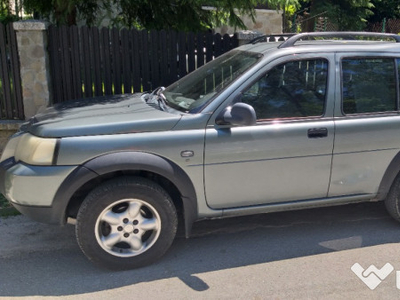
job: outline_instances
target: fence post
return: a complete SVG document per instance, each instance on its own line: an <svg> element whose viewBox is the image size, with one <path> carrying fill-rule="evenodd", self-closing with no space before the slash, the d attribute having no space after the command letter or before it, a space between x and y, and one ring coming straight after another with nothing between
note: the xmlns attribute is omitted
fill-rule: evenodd
<svg viewBox="0 0 400 300"><path fill-rule="evenodd" d="M382 28L382 33L385 33L386 31L386 18L383 19Z"/></svg>
<svg viewBox="0 0 400 300"><path fill-rule="evenodd" d="M19 56L22 88L22 94L24 106L24 112L26 119L45 109L50 102L50 77L49 58L47 50L47 31L48 23L40 21L20 21L13 24L17 39Z"/></svg>

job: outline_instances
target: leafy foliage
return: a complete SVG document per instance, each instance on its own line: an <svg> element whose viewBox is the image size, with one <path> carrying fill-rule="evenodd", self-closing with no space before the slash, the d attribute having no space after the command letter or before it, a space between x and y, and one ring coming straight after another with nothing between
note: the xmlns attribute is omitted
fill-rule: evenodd
<svg viewBox="0 0 400 300"><path fill-rule="evenodd" d="M84 19L88 25L93 25L99 13L104 9L110 9L109 1L103 0L24 0L24 7L27 13L39 13L41 17L49 19L59 25L76 25L77 19Z"/></svg>
<svg viewBox="0 0 400 300"><path fill-rule="evenodd" d="M314 16L322 15L329 18L330 22L334 23L339 31L348 30L361 30L365 27L366 19L373 14L374 5L371 0L326 0L318 1L312 0L303 2L303 9L307 7L311 17ZM311 31L310 27L307 31Z"/></svg>
<svg viewBox="0 0 400 300"><path fill-rule="evenodd" d="M254 7L258 1L256 0L216 0L207 2L211 7L204 8L204 1L196 0L175 0L171 1L159 0L114 0L114 5L119 12L118 17L118 21L127 27L131 27L151 29L170 29L190 31L196 31L210 29L223 23L228 24L235 27L244 28L244 24L238 15L242 14L246 14L254 17Z"/></svg>
<svg viewBox="0 0 400 300"><path fill-rule="evenodd" d="M269 7L279 10L283 11L283 32L287 32L289 27L290 28L294 25L289 22L291 18L300 7L300 2L303 0L269 0L268 3Z"/></svg>
<svg viewBox="0 0 400 300"><path fill-rule="evenodd" d="M0 217L6 217L18 215L20 214L15 208L11 206L11 205L7 200L1 193L0 195Z"/></svg>
<svg viewBox="0 0 400 300"><path fill-rule="evenodd" d="M0 208L2 208L9 207L10 205L7 199L1 194L0 195Z"/></svg>
<svg viewBox="0 0 400 300"><path fill-rule="evenodd" d="M88 26L98 24L105 16L113 18L111 24L121 27L144 29L169 29L191 31L200 31L210 29L225 24L238 28L245 28L240 17L245 14L251 16L254 20L255 14L254 7L259 3L266 3L269 8L280 10L284 12L283 19L284 27L288 28L293 25L296 15L303 14L310 26L303 27L303 30L312 31L315 19L319 16L328 17L330 22L336 24L337 30L360 30L364 28L366 21L377 22L385 18L400 18L400 2L396 0L291 0L211 0L206 2L200 0L13 0L0 0L0 22L7 22L14 21L20 18L14 11L18 11L23 3L24 8L27 13L34 14L58 24L74 25L79 20L84 20Z"/></svg>
<svg viewBox="0 0 400 300"><path fill-rule="evenodd" d="M58 24L75 25L79 19L84 19L88 25L93 25L95 21L108 11L112 10L116 12L116 16L112 23L118 25L122 25L126 27L131 27L151 29L170 29L191 31L195 31L209 29L224 23L237 27L244 28L243 23L239 16L243 13L254 17L254 7L259 0L215 0L207 2L214 9L203 9L203 1L197 0L111 0L113 1L102 0L24 0L24 6L28 13L38 12L42 16L47 18Z"/></svg>
<svg viewBox="0 0 400 300"><path fill-rule="evenodd" d="M223 24L238 28L245 28L240 16L245 14L251 16L254 20L255 14L254 8L261 0L212 0L205 2L201 0L62 0L24 0L24 7L29 13L37 12L58 24L74 25L82 18L88 25L93 25L110 11L114 12L112 24L129 28L134 27L140 29L169 29L191 31L200 31L214 28ZM328 17L331 23L335 23L338 30L358 30L363 29L367 18L371 19L373 14L386 17L390 14L400 17L400 5L398 0L392 0L386 1L376 0L263 0L271 8L284 11L283 24L287 27L296 11L308 11L306 17L313 20L309 21L310 25L305 29L309 31L313 30L314 17L321 15ZM5 2L10 3L6 0L0 0L0 3ZM206 2L208 7L203 7Z"/></svg>
<svg viewBox="0 0 400 300"><path fill-rule="evenodd" d="M20 8L21 0L9 1L11 0L0 0L0 22L4 24L5 24L16 21L20 19L19 12L20 12Z"/></svg>
<svg viewBox="0 0 400 300"><path fill-rule="evenodd" d="M372 0L373 5L374 3L374 8L372 9L373 13L368 19L368 21L373 22L379 22L383 20L384 18L391 19L399 19L400 17L400 2L397 0Z"/></svg>

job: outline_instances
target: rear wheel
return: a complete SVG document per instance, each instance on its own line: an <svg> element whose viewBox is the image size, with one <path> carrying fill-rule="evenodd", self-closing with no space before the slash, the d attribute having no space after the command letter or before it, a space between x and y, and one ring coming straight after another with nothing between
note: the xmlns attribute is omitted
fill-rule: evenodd
<svg viewBox="0 0 400 300"><path fill-rule="evenodd" d="M398 221L400 221L400 174L399 174L393 183L391 187L387 197L385 200L385 205L387 210L392 217Z"/></svg>
<svg viewBox="0 0 400 300"><path fill-rule="evenodd" d="M151 181L136 177L123 177L106 182L92 191L85 199L79 211L77 218L76 234L78 243L85 255L95 263L113 269L130 269L148 265L162 256L172 244L177 228L177 214L170 196L158 185Z"/></svg>

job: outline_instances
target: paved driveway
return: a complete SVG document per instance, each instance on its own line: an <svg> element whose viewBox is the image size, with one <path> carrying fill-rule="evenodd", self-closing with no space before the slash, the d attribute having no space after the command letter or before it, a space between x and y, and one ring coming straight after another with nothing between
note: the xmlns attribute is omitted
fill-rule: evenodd
<svg viewBox="0 0 400 300"><path fill-rule="evenodd" d="M72 226L60 227L36 223L22 216L0 220L0 299L12 297L30 298L34 296L61 299L190 299L359 299L363 297L371 299L394 299L400 297L400 290L396 286L396 271L400 269L400 225L389 217L381 203L370 203L336 207L199 222L195 224L194 237L188 240L179 235L169 252L161 261L143 269L120 272L113 272L93 266L81 253L76 243ZM379 269L389 262L393 269L383 281L367 270L362 274L369 280L377 279L381 284L371 291L350 269L356 262L366 270L372 263Z"/></svg>

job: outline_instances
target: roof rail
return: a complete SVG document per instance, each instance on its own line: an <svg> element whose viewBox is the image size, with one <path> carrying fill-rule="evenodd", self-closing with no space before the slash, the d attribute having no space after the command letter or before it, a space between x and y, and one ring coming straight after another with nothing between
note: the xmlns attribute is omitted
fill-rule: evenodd
<svg viewBox="0 0 400 300"><path fill-rule="evenodd" d="M272 34L262 35L255 38L248 42L247 44L256 44L260 42L265 42L269 39L271 42L278 41L285 41L285 37L288 38L293 36L297 34L290 34L284 33L282 34ZM272 38L273 40L273 41L271 40Z"/></svg>
<svg viewBox="0 0 400 300"><path fill-rule="evenodd" d="M361 37L373 37L378 38L393 39L396 43L400 43L400 36L395 34L378 33L368 32L311 32L307 33L303 33L297 34L289 38L277 48L283 48L290 47L294 46L295 43L300 40L320 38L341 38L345 40L353 40L357 39Z"/></svg>

